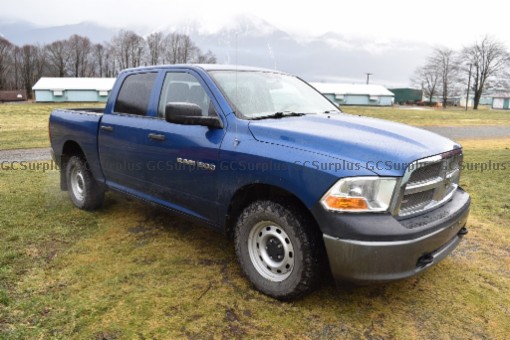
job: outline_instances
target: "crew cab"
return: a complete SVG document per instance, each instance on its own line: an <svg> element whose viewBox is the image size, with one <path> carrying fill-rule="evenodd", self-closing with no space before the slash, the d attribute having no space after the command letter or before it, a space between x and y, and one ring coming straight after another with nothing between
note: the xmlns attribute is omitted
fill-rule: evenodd
<svg viewBox="0 0 510 340"><path fill-rule="evenodd" d="M273 70L236 66L214 65L170 65L128 69L120 73L103 110L91 109L58 109L51 112L49 128L53 157L61 169L61 189L68 191L71 200L78 208L88 210L100 208L107 190L117 191L166 208L212 226L233 238L240 267L256 289L270 296L289 301L310 291L330 272L336 281L377 282L407 278L430 268L451 253L467 232L465 225L469 213L470 197L459 185L462 156L462 147L451 140L421 129L383 120L346 114L306 82L295 76Z"/></svg>

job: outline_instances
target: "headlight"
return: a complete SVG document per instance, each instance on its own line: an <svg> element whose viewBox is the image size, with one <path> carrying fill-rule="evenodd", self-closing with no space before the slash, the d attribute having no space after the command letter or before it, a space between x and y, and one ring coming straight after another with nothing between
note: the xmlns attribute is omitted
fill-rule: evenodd
<svg viewBox="0 0 510 340"><path fill-rule="evenodd" d="M353 177L339 180L321 199L322 205L328 210L344 212L378 212L387 211L390 205L396 183L396 178L370 177Z"/></svg>

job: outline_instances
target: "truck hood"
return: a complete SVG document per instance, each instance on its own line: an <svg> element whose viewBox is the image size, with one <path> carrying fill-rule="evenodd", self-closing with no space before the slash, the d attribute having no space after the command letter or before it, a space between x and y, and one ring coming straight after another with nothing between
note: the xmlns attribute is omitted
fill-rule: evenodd
<svg viewBox="0 0 510 340"><path fill-rule="evenodd" d="M381 176L402 176L405 170L405 165L419 159L438 154L460 147L457 143L431 132L406 125L379 119L351 115L343 114L312 114L304 116L250 121L249 128L255 139L262 142L271 143L302 150L357 164L372 171ZM303 159L298 161L313 160L313 154L306 154Z"/></svg>

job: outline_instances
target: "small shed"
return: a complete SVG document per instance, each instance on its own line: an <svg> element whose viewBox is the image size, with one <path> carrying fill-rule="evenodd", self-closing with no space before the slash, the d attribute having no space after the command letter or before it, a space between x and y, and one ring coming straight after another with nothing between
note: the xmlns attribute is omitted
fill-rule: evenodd
<svg viewBox="0 0 510 340"><path fill-rule="evenodd" d="M508 94L499 94L494 96L492 102L492 108L495 109L500 109L509 110L510 108L510 93Z"/></svg>
<svg viewBox="0 0 510 340"><path fill-rule="evenodd" d="M394 94L384 87L380 85L329 83L322 83L311 83L315 88L333 102L339 105L382 106L391 106L394 102Z"/></svg>
<svg viewBox="0 0 510 340"><path fill-rule="evenodd" d="M423 91L419 89L407 88L394 88L388 90L395 94L395 103L404 104L413 104L419 102L423 100Z"/></svg>
<svg viewBox="0 0 510 340"><path fill-rule="evenodd" d="M24 90L21 90L17 91L0 91L0 102L11 102L26 101L27 99L26 91Z"/></svg>
<svg viewBox="0 0 510 340"><path fill-rule="evenodd" d="M35 102L106 102L110 92L115 82L115 78L62 78L42 77L32 88L35 94Z"/></svg>

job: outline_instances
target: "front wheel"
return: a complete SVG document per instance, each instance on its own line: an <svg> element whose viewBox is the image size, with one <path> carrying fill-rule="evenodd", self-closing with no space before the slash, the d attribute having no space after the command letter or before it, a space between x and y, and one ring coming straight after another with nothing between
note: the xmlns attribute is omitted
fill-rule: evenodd
<svg viewBox="0 0 510 340"><path fill-rule="evenodd" d="M321 267L320 251L321 247L317 233L309 219L297 212L297 210L272 201L257 201L248 206L242 213L237 222L235 233L235 241L236 253L242 269L255 288L268 295L281 300L289 300L300 296L312 290L317 282Z"/></svg>
<svg viewBox="0 0 510 340"><path fill-rule="evenodd" d="M81 157L76 156L72 156L67 163L66 170L67 186L70 198L75 206L84 210L93 210L98 208L102 205L104 198L104 191L96 181L93 176L86 163Z"/></svg>

